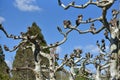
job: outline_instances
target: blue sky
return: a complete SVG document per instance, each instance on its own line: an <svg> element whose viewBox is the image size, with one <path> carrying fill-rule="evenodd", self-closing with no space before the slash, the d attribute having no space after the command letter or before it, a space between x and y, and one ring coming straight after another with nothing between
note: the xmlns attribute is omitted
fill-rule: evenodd
<svg viewBox="0 0 120 80"><path fill-rule="evenodd" d="M58 5L57 0L16 0L0 0L0 23L2 23L4 27L9 34L19 35L21 31L22 32L26 32L28 26L32 26L30 25L34 22L36 22L42 30L42 32L46 41L48 44L53 43L57 41L59 41L63 39L63 35L62 37L57 30L57 26L60 26L64 31L63 24L63 20L71 20L72 24L75 24L75 20L76 20L78 15L81 14L83 14L84 18L84 20L88 19L89 17L93 18L98 17L101 15L101 9L98 8L94 6L90 6L88 7L84 10L80 9L70 8L68 10L64 10L63 8ZM102 32L96 35L89 34L79 35L78 32L74 31L69 34L68 39L64 44L60 46L57 52L59 52L60 57L63 57L65 53L69 53L68 54L72 52L74 48L79 48L83 49L83 52L90 52L93 54L99 53L98 52L98 50L95 44L96 44L96 40L100 40L104 38L103 34ZM7 46L11 48L15 45L16 45L21 41L16 41L9 39L6 38L4 34L0 31L0 44L2 45L6 44ZM9 63L14 58L15 52L10 53L5 51L4 52L5 56L6 54L6 62ZM117 0L114 5L110 8L107 15L109 21L111 18L111 9L118 9L120 0ZM84 29L82 30L89 28L89 26L90 24L86 25L79 25L80 29ZM75 0L78 5L82 3L84 3L89 0ZM74 0L62 0L62 1L65 5ZM96 28L98 28L102 25L100 23L96 22ZM108 44L108 45L110 44L106 41Z"/></svg>

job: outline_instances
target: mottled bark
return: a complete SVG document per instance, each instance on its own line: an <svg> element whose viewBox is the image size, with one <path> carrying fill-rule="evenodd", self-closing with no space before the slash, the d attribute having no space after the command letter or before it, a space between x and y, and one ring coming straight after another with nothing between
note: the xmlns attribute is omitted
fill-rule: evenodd
<svg viewBox="0 0 120 80"><path fill-rule="evenodd" d="M110 33L111 35L110 42L111 43L110 48L111 56L110 63L111 61L110 66L111 80L115 78L116 79L118 79L119 73L118 74L119 71L118 66L119 68L118 64L119 66L118 61L119 63L119 57L118 59L119 55L120 45L120 41L118 37L118 36L120 33L119 26L118 28L119 24L118 26L116 21L115 23L114 21L114 25L112 22L112 26L110 28ZM114 20L114 19L113 18L113 20Z"/></svg>
<svg viewBox="0 0 120 80"><path fill-rule="evenodd" d="M97 65L96 72L95 80L103 80L101 78L101 74L100 65Z"/></svg>
<svg viewBox="0 0 120 80"><path fill-rule="evenodd" d="M41 62L40 59L38 63L35 62L35 69L34 69L36 80L44 80L42 74L41 64L39 63Z"/></svg>
<svg viewBox="0 0 120 80"><path fill-rule="evenodd" d="M49 67L50 73L49 71L50 80L56 80L55 74L54 70L55 70L54 64L52 58L49 60Z"/></svg>

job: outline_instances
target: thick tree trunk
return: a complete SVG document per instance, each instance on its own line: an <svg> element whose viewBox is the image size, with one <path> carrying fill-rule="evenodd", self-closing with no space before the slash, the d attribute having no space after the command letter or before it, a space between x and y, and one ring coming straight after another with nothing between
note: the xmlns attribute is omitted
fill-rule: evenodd
<svg viewBox="0 0 120 80"><path fill-rule="evenodd" d="M100 72L100 67L101 66L97 65L96 73L95 80L102 80L101 77L101 72L100 74L101 70Z"/></svg>
<svg viewBox="0 0 120 80"><path fill-rule="evenodd" d="M118 65L118 77L120 80L120 42L119 40L118 47L119 47L118 52L118 61L117 59L118 63L117 61Z"/></svg>
<svg viewBox="0 0 120 80"><path fill-rule="evenodd" d="M41 64L40 63L42 61L37 62L39 63L36 62L35 63L35 70L34 68L36 80L44 80L42 74Z"/></svg>
<svg viewBox="0 0 120 80"><path fill-rule="evenodd" d="M69 73L69 80L75 80L72 75L73 74Z"/></svg>
<svg viewBox="0 0 120 80"><path fill-rule="evenodd" d="M53 58L50 54L46 54L42 52L40 52L40 56L41 54L42 56L47 58L49 61L49 80L56 80L55 73L55 63L53 62Z"/></svg>
<svg viewBox="0 0 120 80"><path fill-rule="evenodd" d="M119 39L118 46L118 77L120 80L120 17L119 18L119 23L118 30L119 28L118 39ZM120 14L118 15L120 16Z"/></svg>
<svg viewBox="0 0 120 80"><path fill-rule="evenodd" d="M70 80L75 80L76 75L75 71L74 66L71 66L70 71Z"/></svg>
<svg viewBox="0 0 120 80"><path fill-rule="evenodd" d="M110 68L111 80L116 79L117 80L119 75L118 71L119 73L119 68L118 70L119 67L119 63L118 65L119 60L118 56L119 58L120 46L120 42L118 38L117 39L117 34L119 34L119 31L116 29L112 29L115 30L111 32L111 44L110 48L111 54L110 64Z"/></svg>
<svg viewBox="0 0 120 80"><path fill-rule="evenodd" d="M50 76L50 80L56 80L54 69L55 69L53 61L53 60L52 56L49 60L49 62L50 66L49 64L50 71L49 76Z"/></svg>

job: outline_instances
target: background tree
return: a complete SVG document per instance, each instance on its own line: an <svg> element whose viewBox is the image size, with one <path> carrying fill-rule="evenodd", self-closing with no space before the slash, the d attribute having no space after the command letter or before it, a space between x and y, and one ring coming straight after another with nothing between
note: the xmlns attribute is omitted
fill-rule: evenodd
<svg viewBox="0 0 120 80"><path fill-rule="evenodd" d="M30 48L26 49L24 49L20 47L20 49L19 47L16 53L15 59L13 63L13 68L16 67L25 67L26 66L34 68L35 64L34 66L34 57L33 53ZM28 70L22 70L18 71L13 71L13 77L12 78L16 80L16 79L19 80L27 80L25 79L31 80L35 80L35 75L33 75L34 73L32 71ZM38 27L36 23L33 23L31 27L28 27L28 30L25 34L25 35L30 34L30 35L34 35L38 34L37 39L40 40L41 40L40 45L45 45L43 46L47 45L46 42L47 41L45 41L40 28ZM45 64L48 65L48 61L44 58L42 56L42 61L41 65ZM23 46L28 46L31 44L28 43ZM49 52L49 50L44 51L47 52Z"/></svg>
<svg viewBox="0 0 120 80"><path fill-rule="evenodd" d="M9 68L6 63L5 60L5 56L3 52L2 46L0 44L0 80L10 80L10 77Z"/></svg>
<svg viewBox="0 0 120 80"><path fill-rule="evenodd" d="M44 76L42 70L43 70L42 67L42 60L45 60L41 58L44 57L49 61L49 66L47 66L48 65L44 63L44 66L45 64L48 68L49 76L48 78L51 80L56 80L56 72L60 70L64 65L68 63L69 64L70 62L70 74L69 72L71 78L69 79L73 80L76 78L74 78L76 74L75 72L74 65L81 60L80 53L81 55L81 50L77 49L78 50L74 50L74 53L76 54L71 54L69 58L67 60L67 58L66 54L62 62L60 63L62 64L56 65L56 60L59 60L59 57L57 57L54 51L54 48L64 43L67 39L68 34L74 29L71 29L65 32L62 32L61 28L57 27L58 31L64 36L63 40L62 40L58 42L56 42L47 46L43 45L43 46L39 44L39 43L43 40L39 39L37 41L38 33L36 35L24 34L22 31L20 36L9 35L3 27L1 24L0 28L5 34L8 38L11 38L16 40L17 39L22 39L22 41L16 46L12 48L14 49L10 49L5 45L4 44L4 49L7 51L11 52L14 51L19 48L24 49L31 48L33 55L36 56L33 54L37 54L37 57L34 57L34 61L35 67L33 68L29 66L31 65L23 66L23 65L19 67L16 66L12 71L28 70L29 70L33 71L35 76L36 80L44 80L45 77ZM53 50L49 52L49 51L46 50L49 49L50 49L53 48ZM30 31L30 29L32 28L28 27L28 31ZM75 62L74 59L74 58L76 58ZM21 74L23 75L26 73ZM84 68L84 67L85 66L81 67ZM24 77L23 77L24 79L26 78ZM88 56L87 58L89 58ZM71 62L72 60L72 64ZM15 78L17 78L16 76Z"/></svg>
<svg viewBox="0 0 120 80"><path fill-rule="evenodd" d="M84 4L76 5L75 2L72 2L67 5L64 5L62 1L60 0L58 0L59 5L65 9L66 10L70 8L71 7L75 8L84 9L88 7L90 6L88 5L93 5L97 7L98 8L102 9L101 14L101 16L97 18L91 19L93 18L88 18L88 19L84 21L84 17L83 15L79 15L77 21L76 19L76 24L77 25L73 26L70 20L65 20L63 21L64 27L64 28L73 29L80 33L81 34L89 33L96 34L100 33L103 30L105 30L105 34L106 40L107 38L110 42L110 52L109 54L111 55L110 62L110 70L111 80L114 79L116 80L120 79L119 68L120 65L119 64L118 56L120 56L120 30L119 19L118 21L117 16L120 12L120 11L118 11L114 9L112 11L112 18L109 22L107 19L107 13L108 9L110 9L113 4L114 4L115 0L99 0L93 1L95 0L90 0ZM79 24L89 24L87 23L91 23L91 24L90 28L84 31L81 30L79 26L81 25ZM103 25L97 30L95 26L98 26L96 25L95 24L96 21L100 22ZM111 66L114 65L116 66Z"/></svg>

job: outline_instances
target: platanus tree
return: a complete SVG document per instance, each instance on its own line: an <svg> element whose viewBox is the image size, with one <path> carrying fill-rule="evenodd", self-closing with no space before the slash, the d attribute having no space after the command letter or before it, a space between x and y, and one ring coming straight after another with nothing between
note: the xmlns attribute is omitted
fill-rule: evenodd
<svg viewBox="0 0 120 80"><path fill-rule="evenodd" d="M59 5L65 9L66 10L70 8L71 7L80 9L84 9L88 7L90 5L94 5L101 9L102 9L102 15L99 17L94 19L90 18L89 18L86 20L85 21L83 20L84 16L82 14L78 16L78 19L76 20L76 24L77 25L73 26L70 20L67 20L63 21L64 25L64 28L70 29L74 29L75 30L81 34L89 33L96 34L100 33L103 30L105 30L105 33L104 34L107 40L108 39L110 42L110 50L109 54L111 55L110 60L110 67L109 69L111 78L110 80L116 79L114 80L116 80L120 79L119 66L120 66L119 63L119 58L118 58L120 55L120 30L119 19L118 21L117 16L120 12L120 11L118 11L114 9L112 11L112 18L109 22L107 19L107 12L110 7L111 9L111 7L115 2L115 0L95 0L97 1L91 0L87 0L89 1L84 4L78 5L76 5L74 1L68 4L69 5L64 5L64 3L60 0L58 0ZM80 30L79 28L80 24L89 24L87 23L91 23L91 25L89 29L84 31ZM97 21L98 21L103 24L102 25L97 31L95 27L96 26L98 26L93 23ZM113 65L115 66L112 66Z"/></svg>

